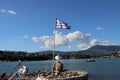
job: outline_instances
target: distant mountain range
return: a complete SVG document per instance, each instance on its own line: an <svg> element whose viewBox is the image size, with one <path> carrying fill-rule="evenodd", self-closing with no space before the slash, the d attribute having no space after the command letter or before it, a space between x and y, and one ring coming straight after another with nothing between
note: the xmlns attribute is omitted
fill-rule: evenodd
<svg viewBox="0 0 120 80"><path fill-rule="evenodd" d="M55 53L59 53L61 55L65 55L78 54L91 55L102 55L107 54L118 53L116 52L120 51L120 46L105 46L101 45L98 45L94 46L86 50L78 51L69 51L65 52L61 51L55 51ZM52 53L54 51L41 51L43 52L38 52L39 54L44 53L44 54L48 53Z"/></svg>
<svg viewBox="0 0 120 80"><path fill-rule="evenodd" d="M59 53L61 55L66 55L77 54L90 55L103 55L107 54L118 53L116 52L120 51L120 46L105 46L101 45L98 45L94 46L86 50L78 51L56 51L53 53L58 54ZM53 52L54 51L49 51L51 50L47 51L33 52L36 54L44 55L45 54L52 54ZM28 53L26 52L21 52L23 51L18 52L14 51L8 51L8 53ZM6 51L0 51L0 53L6 53ZM30 55L30 52L29 53Z"/></svg>
<svg viewBox="0 0 120 80"><path fill-rule="evenodd" d="M105 46L97 45L95 46L94 46L86 50L80 51L65 51L67 52L61 51L55 51L54 52L56 56L59 52L59 56L60 54L63 58L64 59L70 59L75 58L73 59L87 58L98 57L111 56L111 55L113 56L120 57L120 54L114 54L117 53L119 50L120 52L120 46ZM53 51L45 51L35 52L29 53L31 52L16 51L0 51L0 60L2 61L6 60L7 61L14 61L23 60L21 61L27 60L31 60L29 61L34 60L48 60L52 59L53 55L52 56L53 52Z"/></svg>
<svg viewBox="0 0 120 80"><path fill-rule="evenodd" d="M101 45L97 45L95 46L94 46L88 49L83 51L79 51L79 53L84 54L99 54L97 55L101 54L99 55L103 54L107 54L118 53L116 52L120 51L120 46L105 46Z"/></svg>

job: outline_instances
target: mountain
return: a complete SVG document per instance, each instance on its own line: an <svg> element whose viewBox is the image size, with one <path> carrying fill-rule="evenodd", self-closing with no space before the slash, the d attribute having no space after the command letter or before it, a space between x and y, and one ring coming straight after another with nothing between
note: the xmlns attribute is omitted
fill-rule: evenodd
<svg viewBox="0 0 120 80"><path fill-rule="evenodd" d="M68 55L77 54L90 55L102 55L116 53L119 51L120 51L120 46L109 46L98 45L94 46L86 50L78 51L65 51L67 52L63 51L55 51L54 50L54 54L58 54L59 53L61 55ZM46 55L47 54L52 55L53 53L53 51L47 50L49 51L43 51L31 53L29 52L28 56L29 55L33 54L42 55ZM19 52L13 51L0 51L0 56L4 54L10 53L15 54L22 54L23 56L23 53L27 54L27 52L24 52L20 51L22 52L18 51Z"/></svg>
<svg viewBox="0 0 120 80"><path fill-rule="evenodd" d="M86 50L80 51L66 51L68 52L60 51L56 51L53 53L57 53L55 54L59 53L61 55L65 55L78 54L91 55L102 55L107 54L118 53L116 52L120 51L120 46L105 46L101 45L98 45L94 46ZM42 51L37 53L41 54L45 53L43 54L49 54L47 53L52 54L53 52L54 51Z"/></svg>
<svg viewBox="0 0 120 80"><path fill-rule="evenodd" d="M82 51L66 51L68 52L60 51L54 51L54 56L55 55L59 54L58 53L65 59L69 59L74 58L75 60L75 58L77 59L82 58L86 58L99 57L109 55L109 56L112 55L119 57L120 57L120 55L118 54L112 54L114 53L118 53L116 52L120 51L120 46L105 46L97 45L95 46L94 46L86 50ZM53 55L52 56L53 52L53 51L43 51L31 53L19 51L0 51L0 60L7 60L11 61L24 60L47 60L52 59Z"/></svg>
<svg viewBox="0 0 120 80"><path fill-rule="evenodd" d="M84 54L94 54L92 55L97 54L99 54L97 55L102 54L108 54L115 53L119 51L120 51L120 46L105 46L101 45L98 45L94 46L88 49L83 51L79 51L79 53Z"/></svg>

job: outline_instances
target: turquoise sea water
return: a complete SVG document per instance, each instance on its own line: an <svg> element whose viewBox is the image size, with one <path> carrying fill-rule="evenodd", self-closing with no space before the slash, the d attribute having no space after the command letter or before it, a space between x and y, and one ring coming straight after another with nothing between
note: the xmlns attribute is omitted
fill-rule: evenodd
<svg viewBox="0 0 120 80"><path fill-rule="evenodd" d="M96 59L96 61L94 62L86 62L86 59L75 59L65 60L61 60L61 61L64 65L64 69L67 70L76 70L87 71L89 74L89 80L120 80L120 58L105 58L103 59ZM27 66L29 70L29 72L35 71L38 70L51 70L52 66L53 62L52 64L53 61L49 60L47 61L30 61L22 62L22 64ZM16 62L0 62L0 74L4 72L8 72L15 66Z"/></svg>

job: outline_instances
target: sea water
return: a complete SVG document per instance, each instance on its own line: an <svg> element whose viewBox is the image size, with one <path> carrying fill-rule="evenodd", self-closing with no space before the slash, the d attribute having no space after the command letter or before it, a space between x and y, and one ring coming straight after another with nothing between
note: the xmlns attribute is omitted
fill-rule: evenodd
<svg viewBox="0 0 120 80"><path fill-rule="evenodd" d="M120 58L99 58L94 62L86 62L86 59L75 59L61 60L61 61L64 65L64 69L67 70L74 70L87 71L89 75L89 80L120 80ZM27 66L29 74L31 72L41 70L39 71L46 70L51 70L52 68L53 61L52 60L49 60L45 61L27 61L21 62L23 66L24 65ZM0 74L5 73L3 72L9 73L12 68L14 67L17 62L0 62Z"/></svg>

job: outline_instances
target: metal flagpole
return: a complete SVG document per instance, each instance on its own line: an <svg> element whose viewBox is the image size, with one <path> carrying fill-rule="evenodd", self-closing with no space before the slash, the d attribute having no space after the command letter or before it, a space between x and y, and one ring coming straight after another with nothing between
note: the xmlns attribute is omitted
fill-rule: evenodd
<svg viewBox="0 0 120 80"><path fill-rule="evenodd" d="M56 23L57 17L55 21L54 31L53 36L54 34L53 39L53 52L52 59L53 57L52 68L52 76L54 74L53 70L54 64L55 52L55 44L56 32Z"/></svg>

